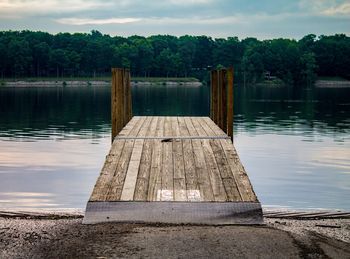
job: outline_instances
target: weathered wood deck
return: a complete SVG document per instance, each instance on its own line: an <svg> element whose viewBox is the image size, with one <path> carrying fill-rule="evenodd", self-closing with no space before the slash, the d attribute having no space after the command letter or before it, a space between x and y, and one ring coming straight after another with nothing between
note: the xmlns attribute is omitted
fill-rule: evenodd
<svg viewBox="0 0 350 259"><path fill-rule="evenodd" d="M262 223L261 207L229 136L224 133L209 117L138 117L131 119L115 138L102 170L98 178L87 206L84 223L93 223L109 221L157 222L178 223L241 224L250 223L258 224Z"/></svg>

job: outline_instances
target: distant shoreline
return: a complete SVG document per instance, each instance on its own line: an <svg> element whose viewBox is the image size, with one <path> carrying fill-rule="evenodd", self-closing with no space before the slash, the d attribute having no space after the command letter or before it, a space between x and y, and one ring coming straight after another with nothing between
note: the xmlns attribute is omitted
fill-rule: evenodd
<svg viewBox="0 0 350 259"><path fill-rule="evenodd" d="M317 80L315 83L315 87L320 88L350 88L350 80Z"/></svg>
<svg viewBox="0 0 350 259"><path fill-rule="evenodd" d="M92 79L92 80L83 78L65 79L43 79L8 79L0 80L0 87L65 87L100 86L105 87L110 86L111 80L103 78ZM131 86L145 86L156 85L175 86L180 85L194 87L198 87L203 85L200 81L194 78L168 78L170 79L162 78L134 78L131 82ZM317 88L350 88L350 80L326 80L320 79L315 82L314 86ZM279 85L260 83L258 83L254 86L285 86L283 85Z"/></svg>
<svg viewBox="0 0 350 259"><path fill-rule="evenodd" d="M13 81L5 81L7 80L2 81L0 87L75 87L88 86L86 87L93 86L110 86L111 82L110 80L74 80L76 79L68 80L26 80L21 79ZM185 81L168 79L170 80L152 80L148 81L144 80L138 80L136 79L131 81L131 85L136 86L164 85L168 86L181 85L188 86L197 87L203 84L197 80L189 80Z"/></svg>

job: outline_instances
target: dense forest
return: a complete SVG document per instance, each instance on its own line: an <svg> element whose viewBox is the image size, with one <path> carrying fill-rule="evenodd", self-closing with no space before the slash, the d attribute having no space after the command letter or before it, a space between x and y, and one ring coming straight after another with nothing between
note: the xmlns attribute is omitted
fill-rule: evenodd
<svg viewBox="0 0 350 259"><path fill-rule="evenodd" d="M218 67L234 66L236 81L252 84L266 80L280 80L287 84L293 85L312 84L317 77L339 77L350 79L350 38L343 34L337 34L333 36L318 36L311 34L304 37L298 41L290 39L259 40L255 38L248 38L241 40L235 37L213 39L206 36L184 36L178 37L167 35L158 35L146 37L136 36L125 37L105 35L95 30L90 33L61 33L54 35L44 32L20 31L0 31L0 70L2 78L39 77L94 77L110 75L110 67L127 67L131 69L132 76L151 77L196 77L203 81L208 74L207 70Z"/></svg>

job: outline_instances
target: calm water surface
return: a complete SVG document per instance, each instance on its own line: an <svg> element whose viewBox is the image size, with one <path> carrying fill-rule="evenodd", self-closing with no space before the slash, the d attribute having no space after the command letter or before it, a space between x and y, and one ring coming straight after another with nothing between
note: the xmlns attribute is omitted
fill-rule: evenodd
<svg viewBox="0 0 350 259"><path fill-rule="evenodd" d="M263 205L270 207L343 209L350 210L350 121L350 89L324 89L296 90L285 88L236 88L235 93L235 105L234 142L259 198ZM84 208L85 206L110 146L110 91L108 87L38 88L4 88L0 89L0 208ZM208 87L186 87L178 85L169 87L161 86L145 86L133 88L134 115L177 115L206 116L209 112Z"/></svg>

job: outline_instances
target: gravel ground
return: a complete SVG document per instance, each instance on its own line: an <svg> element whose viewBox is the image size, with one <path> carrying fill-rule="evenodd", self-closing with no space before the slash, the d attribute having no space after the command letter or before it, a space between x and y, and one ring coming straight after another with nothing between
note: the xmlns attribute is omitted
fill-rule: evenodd
<svg viewBox="0 0 350 259"><path fill-rule="evenodd" d="M123 258L127 257L138 258L231 258L235 257L244 258L350 258L350 219L324 220L301 220L265 219L266 226L194 226L188 225L122 224L114 223L91 225L81 225L82 219L74 217L30 218L1 216L0 221L0 258Z"/></svg>

